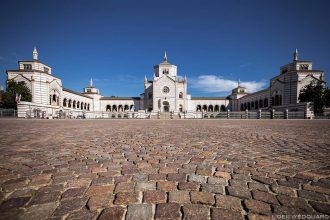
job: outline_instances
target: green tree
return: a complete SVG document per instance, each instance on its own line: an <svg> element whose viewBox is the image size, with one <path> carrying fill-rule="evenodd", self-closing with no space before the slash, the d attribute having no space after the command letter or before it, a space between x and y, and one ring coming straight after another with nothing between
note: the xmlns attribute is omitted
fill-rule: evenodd
<svg viewBox="0 0 330 220"><path fill-rule="evenodd" d="M324 83L323 81L319 81L313 80L310 84L306 85L300 92L299 97L300 102L313 102L314 106L314 112L318 113L323 112L323 108L330 105L330 94L329 88L325 88Z"/></svg>
<svg viewBox="0 0 330 220"><path fill-rule="evenodd" d="M24 82L16 82L12 80L7 82L7 89L3 94L3 106L6 108L15 108L17 107L15 98L17 93L18 94L21 95L21 101L27 101L31 102L32 100L32 96L31 92Z"/></svg>

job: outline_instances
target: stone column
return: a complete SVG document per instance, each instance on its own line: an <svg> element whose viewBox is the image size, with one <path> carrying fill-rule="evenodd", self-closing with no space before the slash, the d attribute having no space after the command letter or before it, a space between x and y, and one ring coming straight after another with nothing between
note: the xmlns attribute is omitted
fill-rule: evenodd
<svg viewBox="0 0 330 220"><path fill-rule="evenodd" d="M275 117L275 109L272 109L271 112L271 119L274 119Z"/></svg>
<svg viewBox="0 0 330 220"><path fill-rule="evenodd" d="M285 119L289 119L289 113L288 115L289 111L287 108L284 113L284 117Z"/></svg>
<svg viewBox="0 0 330 220"><path fill-rule="evenodd" d="M228 108L227 113L227 119L231 118L230 117L230 110Z"/></svg>
<svg viewBox="0 0 330 220"><path fill-rule="evenodd" d="M248 109L246 109L245 112L245 119L246 119L250 118L248 116Z"/></svg>
<svg viewBox="0 0 330 220"><path fill-rule="evenodd" d="M258 111L258 119L261 119L262 117L261 113L262 114L261 109L260 108Z"/></svg>

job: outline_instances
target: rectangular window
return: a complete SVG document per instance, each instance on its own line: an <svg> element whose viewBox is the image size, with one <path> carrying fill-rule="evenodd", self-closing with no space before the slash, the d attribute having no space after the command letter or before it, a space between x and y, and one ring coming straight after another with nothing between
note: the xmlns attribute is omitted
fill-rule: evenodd
<svg viewBox="0 0 330 220"><path fill-rule="evenodd" d="M24 70L32 70L32 65L30 64L23 64Z"/></svg>

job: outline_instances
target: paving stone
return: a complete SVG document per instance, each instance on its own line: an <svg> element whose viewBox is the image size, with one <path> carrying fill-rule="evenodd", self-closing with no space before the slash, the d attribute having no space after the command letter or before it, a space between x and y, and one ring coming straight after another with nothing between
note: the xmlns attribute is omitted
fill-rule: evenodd
<svg viewBox="0 0 330 220"><path fill-rule="evenodd" d="M96 211L91 211L84 208L80 210L72 213L68 215L69 216L65 219L68 220L96 220L98 216L98 212Z"/></svg>
<svg viewBox="0 0 330 220"><path fill-rule="evenodd" d="M234 220L232 219L239 220L243 220L244 218L240 212L233 210L218 208L212 208L211 211L211 219L214 220Z"/></svg>
<svg viewBox="0 0 330 220"><path fill-rule="evenodd" d="M163 167L165 168L160 168L159 171L160 174L166 174L177 173L178 172L177 168L173 167Z"/></svg>
<svg viewBox="0 0 330 220"><path fill-rule="evenodd" d="M87 190L85 194L87 196L92 196L108 194L113 193L114 187L114 185L104 185L106 186L101 185L99 186L90 186Z"/></svg>
<svg viewBox="0 0 330 220"><path fill-rule="evenodd" d="M5 201L0 205L0 210L2 210L16 208L22 207L27 204L27 203L30 199L32 197L20 197L16 198L12 198Z"/></svg>
<svg viewBox="0 0 330 220"><path fill-rule="evenodd" d="M166 174L149 174L149 181L159 181L166 180Z"/></svg>
<svg viewBox="0 0 330 220"><path fill-rule="evenodd" d="M115 197L111 194L105 194L101 196L99 195L98 195L90 197L87 203L87 206L89 210L96 210L102 208L108 207L111 203L112 205L113 197Z"/></svg>
<svg viewBox="0 0 330 220"><path fill-rule="evenodd" d="M180 206L179 204L173 203L164 203L160 204L157 204L156 206L155 219L181 219Z"/></svg>
<svg viewBox="0 0 330 220"><path fill-rule="evenodd" d="M167 180L170 181L184 182L186 179L186 174L179 174L175 173L173 174L171 173L167 175Z"/></svg>
<svg viewBox="0 0 330 220"><path fill-rule="evenodd" d="M85 205L87 201L85 198L74 198L76 199L66 200L61 201L60 205L57 207L53 214L55 216L62 216L68 214L72 212L80 209L85 206Z"/></svg>
<svg viewBox="0 0 330 220"><path fill-rule="evenodd" d="M257 200L265 202L271 204L279 205L279 203L275 196L274 195L269 193L256 190L252 191L253 198Z"/></svg>
<svg viewBox="0 0 330 220"><path fill-rule="evenodd" d="M299 190L298 192L298 196L302 198L304 198L310 200L325 202L327 202L327 199L325 195L324 194L312 191L303 190Z"/></svg>
<svg viewBox="0 0 330 220"><path fill-rule="evenodd" d="M251 198L251 194L249 190L247 188L243 188L239 186L228 186L226 187L229 195L241 198Z"/></svg>
<svg viewBox="0 0 330 220"><path fill-rule="evenodd" d="M133 192L135 188L135 183L133 182L119 182L121 183L117 183L115 187L115 193L124 192Z"/></svg>
<svg viewBox="0 0 330 220"><path fill-rule="evenodd" d="M67 189L62 195L61 198L63 199L75 197L79 197L83 196L83 195L86 190L86 188L69 188L71 189Z"/></svg>
<svg viewBox="0 0 330 220"><path fill-rule="evenodd" d="M313 191L325 194L330 195L330 188L326 188L318 186L306 184L304 184L303 187L304 191L305 190Z"/></svg>
<svg viewBox="0 0 330 220"><path fill-rule="evenodd" d="M207 183L212 184L228 185L227 184L227 180L223 178L213 177L208 177L207 182Z"/></svg>
<svg viewBox="0 0 330 220"><path fill-rule="evenodd" d="M197 175L206 176L212 176L213 172L212 169L197 169L196 173Z"/></svg>
<svg viewBox="0 0 330 220"><path fill-rule="evenodd" d="M47 193L44 191L39 191L33 198L32 196L31 202L30 200L29 205L43 204L44 203L54 202L58 200L61 194L60 191L51 191L48 193Z"/></svg>
<svg viewBox="0 0 330 220"><path fill-rule="evenodd" d="M264 184L270 185L275 183L275 179L274 181L273 179L261 176L252 176L251 178L256 181Z"/></svg>
<svg viewBox="0 0 330 220"><path fill-rule="evenodd" d="M161 182L157 182L157 189L165 191L170 191L177 190L177 183L172 181L159 181Z"/></svg>
<svg viewBox="0 0 330 220"><path fill-rule="evenodd" d="M133 181L138 182L143 182L148 181L148 175L144 174L135 174L133 177Z"/></svg>
<svg viewBox="0 0 330 220"><path fill-rule="evenodd" d="M48 203L31 206L26 209L22 216L22 219L49 219L56 208L57 206L55 202L50 202L52 203Z"/></svg>
<svg viewBox="0 0 330 220"><path fill-rule="evenodd" d="M283 205L306 210L308 211L312 209L311 208L305 200L301 198L292 197L284 195L280 195L277 197L279 202Z"/></svg>
<svg viewBox="0 0 330 220"><path fill-rule="evenodd" d="M198 190L200 186L198 183L192 182L180 182L178 185L178 189L181 190L194 191L198 191Z"/></svg>
<svg viewBox="0 0 330 220"><path fill-rule="evenodd" d="M215 203L215 199L213 194L211 193L203 192L191 191L190 196L191 194L191 202L194 203L200 204L213 205Z"/></svg>
<svg viewBox="0 0 330 220"><path fill-rule="evenodd" d="M18 190L9 195L8 199L9 198L13 198L24 197L32 197L35 193L36 190L32 189L24 189L22 190ZM0 200L2 200L3 199L5 194L0 192Z"/></svg>
<svg viewBox="0 0 330 220"><path fill-rule="evenodd" d="M126 212L126 208L125 208L121 206L115 206L103 210L98 218L98 220L109 220L124 219Z"/></svg>
<svg viewBox="0 0 330 220"><path fill-rule="evenodd" d="M93 185L109 185L113 184L113 178L111 177L101 177L93 179L92 184Z"/></svg>
<svg viewBox="0 0 330 220"><path fill-rule="evenodd" d="M122 205L135 204L140 202L140 193L136 192L121 192L116 194L114 204L118 205Z"/></svg>
<svg viewBox="0 0 330 220"><path fill-rule="evenodd" d="M328 203L323 203L311 201L310 203L312 206L316 211L330 215L330 204Z"/></svg>
<svg viewBox="0 0 330 220"><path fill-rule="evenodd" d="M156 188L156 183L154 182L137 182L135 188L136 191L142 191L155 190Z"/></svg>
<svg viewBox="0 0 330 220"><path fill-rule="evenodd" d="M216 177L220 177L227 180L231 179L231 174L227 172L218 171L216 172L215 172L214 176Z"/></svg>
<svg viewBox="0 0 330 220"><path fill-rule="evenodd" d="M248 184L248 188L251 190L257 190L266 192L268 191L267 187L263 184L259 183L249 182Z"/></svg>
<svg viewBox="0 0 330 220"><path fill-rule="evenodd" d="M210 209L210 218L220 218L240 219L266 219L271 216L267 207L271 206L274 215L311 214L327 213L329 209L330 183L330 167L328 155L330 139L329 121L301 120L233 120L229 121L207 120L169 120L164 123L157 123L146 120L85 120L48 121L32 120L1 120L0 135L2 150L0 157L0 195L1 219L95 219L99 215L106 219L125 219L127 206L141 204L147 204L157 209L158 204L167 203L177 205L177 209L169 209L170 214L175 210L177 219L187 218L189 211L193 219L198 213L199 207ZM234 205L219 205L221 200L215 196L224 196L241 202ZM202 196L194 196L193 192L211 194L207 198L213 198L213 203ZM187 196L179 196L181 191L189 191L190 201L186 204ZM153 182L152 190L142 184ZM224 193L220 191L221 187L225 187ZM40 130L44 132L40 140ZM192 203L191 209L185 208ZM81 205L78 200L84 200ZM122 207L117 207L115 201ZM321 134L323 138L316 138ZM55 211L52 204L56 204ZM29 201L23 200L30 197Z"/></svg>
<svg viewBox="0 0 330 220"><path fill-rule="evenodd" d="M165 203L166 201L166 193L164 191L156 190L154 191L144 191L143 194L143 202L146 203Z"/></svg>
<svg viewBox="0 0 330 220"><path fill-rule="evenodd" d="M236 197L221 195L217 195L215 196L216 200L216 207L218 207L226 209L232 209L234 210L241 211L242 207L241 203L241 199L240 199Z"/></svg>
<svg viewBox="0 0 330 220"><path fill-rule="evenodd" d="M225 189L224 186L216 184L209 184L203 183L205 184L201 184L201 190L202 192L206 192L220 194L225 194L224 189Z"/></svg>
<svg viewBox="0 0 330 220"><path fill-rule="evenodd" d="M189 191L183 191L179 190L181 191L173 191L169 192L169 203L179 203L181 204L186 203L190 203L190 198Z"/></svg>
<svg viewBox="0 0 330 220"><path fill-rule="evenodd" d="M188 220L193 220L208 219L208 218L210 215L210 208L206 206L197 204L187 204L182 207L183 213L183 219Z"/></svg>
<svg viewBox="0 0 330 220"><path fill-rule="evenodd" d="M265 215L271 215L271 208L270 204L262 202L257 200L249 199L250 200L245 200L244 203L247 209L252 212L255 213L257 213Z"/></svg>
<svg viewBox="0 0 330 220"><path fill-rule="evenodd" d="M273 185L272 184L271 189L274 193L286 195L290 196L294 196L297 194L295 193L296 189L294 188L292 188L284 186Z"/></svg>
<svg viewBox="0 0 330 220"><path fill-rule="evenodd" d="M205 183L206 183L206 179L207 180L204 176L191 174L191 175L188 176L188 181L190 182Z"/></svg>
<svg viewBox="0 0 330 220"><path fill-rule="evenodd" d="M153 209L152 205L148 204L139 204L137 205L129 205L127 211L126 219L129 220L135 220L137 219L142 220L146 220L153 219Z"/></svg>

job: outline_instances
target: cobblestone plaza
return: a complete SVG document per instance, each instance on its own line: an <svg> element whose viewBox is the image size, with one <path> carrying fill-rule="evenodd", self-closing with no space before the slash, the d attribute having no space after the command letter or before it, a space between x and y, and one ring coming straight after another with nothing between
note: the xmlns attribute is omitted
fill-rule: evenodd
<svg viewBox="0 0 330 220"><path fill-rule="evenodd" d="M0 219L239 219L266 219L293 218L297 215L317 215L325 217L330 214L330 121L320 120L83 120L0 120Z"/></svg>

